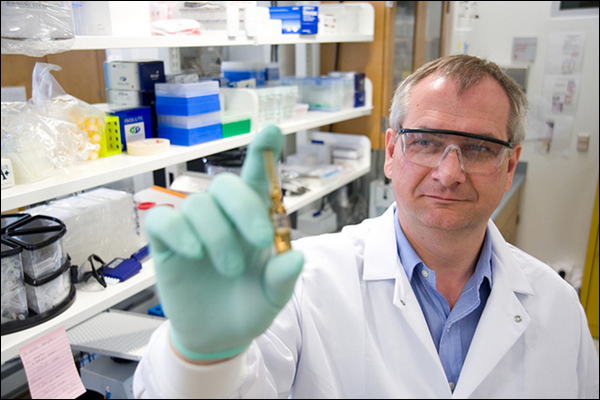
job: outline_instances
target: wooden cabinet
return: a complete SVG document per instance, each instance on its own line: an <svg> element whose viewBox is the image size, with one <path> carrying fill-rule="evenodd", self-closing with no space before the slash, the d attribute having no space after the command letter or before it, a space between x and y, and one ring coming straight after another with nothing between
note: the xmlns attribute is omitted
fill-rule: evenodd
<svg viewBox="0 0 600 400"><path fill-rule="evenodd" d="M519 187L508 200L501 211L494 220L494 222L507 242L514 245L516 242L516 234L519 215L519 208L521 189Z"/></svg>

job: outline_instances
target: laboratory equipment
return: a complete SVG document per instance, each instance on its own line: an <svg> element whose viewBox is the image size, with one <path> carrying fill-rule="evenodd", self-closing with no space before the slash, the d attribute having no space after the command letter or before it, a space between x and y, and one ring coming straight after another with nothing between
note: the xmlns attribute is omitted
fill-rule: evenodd
<svg viewBox="0 0 600 400"><path fill-rule="evenodd" d="M121 282L122 282L137 274L142 268L142 261L149 256L149 249L148 245L146 245L126 259L122 258L116 258L107 264L102 266L100 270L103 276L116 279Z"/></svg>
<svg viewBox="0 0 600 400"><path fill-rule="evenodd" d="M100 356L88 364L81 368L81 378L86 389L101 393L106 393L104 398L109 398L108 396L119 399L134 398L132 387L133 375L138 364L137 362L115 359L105 356Z"/></svg>
<svg viewBox="0 0 600 400"><path fill-rule="evenodd" d="M27 302L23 277L22 263L21 256L22 248L1 238L1 323L2 325L9 321L16 320L24 320L28 315Z"/></svg>
<svg viewBox="0 0 600 400"><path fill-rule="evenodd" d="M1 231L2 235L4 235L9 227L18 222L25 219L30 217L30 213L18 213L14 214L2 214L0 219L1 223Z"/></svg>
<svg viewBox="0 0 600 400"><path fill-rule="evenodd" d="M219 88L219 82L211 80L193 83L158 83L155 85L156 101L156 113L160 115L171 115L188 116L211 112L220 111Z"/></svg>
<svg viewBox="0 0 600 400"><path fill-rule="evenodd" d="M66 233L66 225L61 221L53 217L38 215L26 219L9 227L6 233L6 239L22 248L22 258L28 307L37 313L41 314L63 303L68 297L71 289L70 264L68 257L63 248L62 238Z"/></svg>
<svg viewBox="0 0 600 400"><path fill-rule="evenodd" d="M221 107L219 92L219 85L217 81L202 81L204 82L178 84L174 83L156 84L156 110L158 121L158 137L169 139L171 144L189 146L223 138L220 113Z"/></svg>
<svg viewBox="0 0 600 400"><path fill-rule="evenodd" d="M280 254L292 249L291 248L290 230L291 226L290 221L282 202L282 193L279 184L272 149L264 149L263 154L267 176L269 183L269 195L271 202L269 213L275 231L274 236L276 253Z"/></svg>

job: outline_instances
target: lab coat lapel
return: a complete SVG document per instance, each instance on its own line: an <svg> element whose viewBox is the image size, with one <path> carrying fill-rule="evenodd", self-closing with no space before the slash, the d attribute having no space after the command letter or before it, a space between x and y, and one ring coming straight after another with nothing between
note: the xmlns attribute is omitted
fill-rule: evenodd
<svg viewBox="0 0 600 400"><path fill-rule="evenodd" d="M497 228L490 222L489 226L492 239L493 252L492 256L493 276L493 285L491 293L479 322L465 361L454 395L458 398L468 398L490 373L527 329L531 319L518 297L517 293L528 295L533 295L532 289Z"/></svg>
<svg viewBox="0 0 600 400"><path fill-rule="evenodd" d="M395 279L394 296L391 300L394 306L400 310L407 323L421 342L427 353L439 367L439 371L444 374L442 365L438 355L424 316L417 299L408 280L406 273L398 258L394 224L393 204L381 217L377 219L375 224L371 229L366 239L365 246L363 279L367 281L372 280Z"/></svg>

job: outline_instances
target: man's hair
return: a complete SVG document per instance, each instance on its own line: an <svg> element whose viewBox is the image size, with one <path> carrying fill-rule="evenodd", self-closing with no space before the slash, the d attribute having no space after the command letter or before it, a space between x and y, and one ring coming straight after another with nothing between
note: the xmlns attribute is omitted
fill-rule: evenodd
<svg viewBox="0 0 600 400"><path fill-rule="evenodd" d="M451 55L434 60L424 65L409 76L399 84L395 92L390 110L390 127L397 132L402 126L408 107L412 90L420 81L432 74L442 77L449 77L455 79L459 86L459 96L471 87L476 86L484 77L489 76L496 80L504 90L508 97L510 105L510 112L507 127L509 141L516 144L520 143L525 137L527 126L527 115L528 103L527 98L521 87L496 64L490 61L473 56L465 55Z"/></svg>

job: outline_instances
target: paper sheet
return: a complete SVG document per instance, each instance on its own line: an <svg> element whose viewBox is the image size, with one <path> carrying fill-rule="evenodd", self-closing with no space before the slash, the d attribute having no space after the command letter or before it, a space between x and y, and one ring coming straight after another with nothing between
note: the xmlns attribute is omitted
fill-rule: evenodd
<svg viewBox="0 0 600 400"><path fill-rule="evenodd" d="M542 104L543 109L538 120L543 126L536 134L539 146L539 151L543 154L557 155L563 157L568 158L571 141L573 119L577 106L577 100L580 83L580 74L585 36L583 32L564 33L551 33L548 38L548 45L545 72Z"/></svg>
<svg viewBox="0 0 600 400"><path fill-rule="evenodd" d="M64 326L61 326L53 331L33 341L19 349L20 356L24 367L32 399L45 398L74 398L86 392L76 368Z"/></svg>

